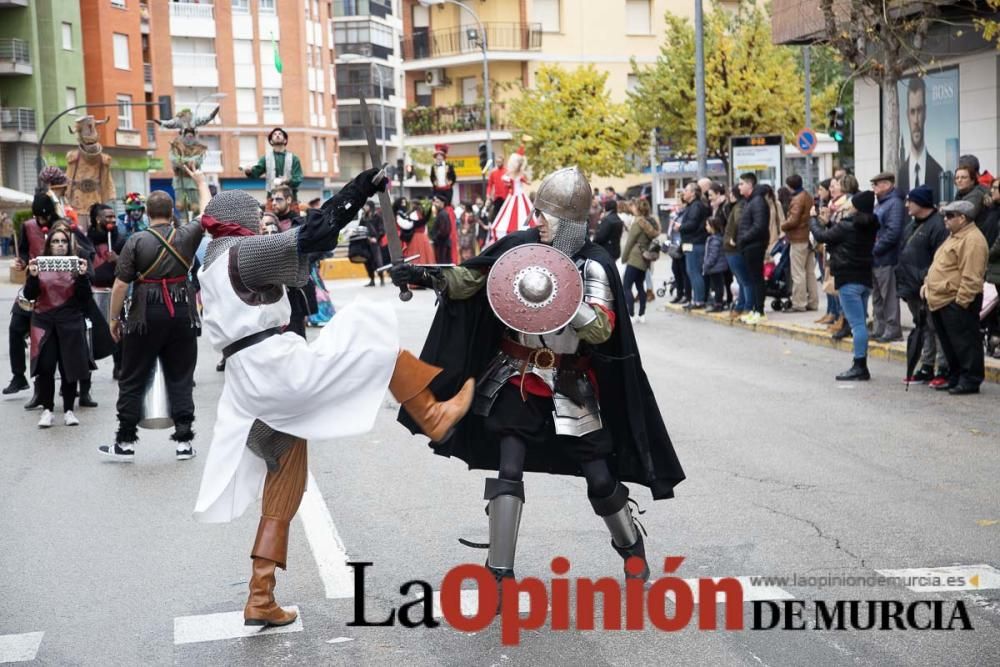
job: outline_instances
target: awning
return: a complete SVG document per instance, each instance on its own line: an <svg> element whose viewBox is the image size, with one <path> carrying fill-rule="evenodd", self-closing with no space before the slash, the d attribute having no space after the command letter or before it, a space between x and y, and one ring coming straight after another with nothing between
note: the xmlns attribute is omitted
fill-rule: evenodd
<svg viewBox="0 0 1000 667"><path fill-rule="evenodd" d="M7 207L30 206L33 200L33 196L16 190L4 187L0 187L0 206Z"/></svg>

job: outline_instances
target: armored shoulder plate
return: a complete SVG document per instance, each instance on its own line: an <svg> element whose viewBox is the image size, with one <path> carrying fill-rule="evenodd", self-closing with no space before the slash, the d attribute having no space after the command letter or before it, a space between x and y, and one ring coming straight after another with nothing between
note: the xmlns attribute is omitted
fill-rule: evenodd
<svg viewBox="0 0 1000 667"><path fill-rule="evenodd" d="M584 260L582 271L584 282L584 301L594 304L598 304L612 309L614 305L614 295L610 280L603 266L597 260Z"/></svg>

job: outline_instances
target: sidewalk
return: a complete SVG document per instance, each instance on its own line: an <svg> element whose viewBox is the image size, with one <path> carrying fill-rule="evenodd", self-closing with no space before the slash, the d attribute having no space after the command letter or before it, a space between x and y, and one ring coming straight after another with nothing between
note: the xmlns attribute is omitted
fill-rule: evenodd
<svg viewBox="0 0 1000 667"><path fill-rule="evenodd" d="M823 314L824 310L803 312L776 312L767 307L766 320L756 325L748 325L736 320L729 322L729 312L715 313L708 313L704 310L686 311L679 305L662 303L659 298L654 304L667 312L701 318L712 321L721 326L741 327L758 332L790 338L815 345L823 346L840 350L850 353L853 348L850 337L840 341L833 340L825 326L813 322ZM899 362L905 366L906 360L906 337L913 325L908 309L904 306L901 310L901 317L904 330L904 340L896 343L879 343L869 340L869 357L889 360ZM1000 360L987 357L985 361L985 380L989 382L1000 383ZM902 379L904 370L899 374Z"/></svg>

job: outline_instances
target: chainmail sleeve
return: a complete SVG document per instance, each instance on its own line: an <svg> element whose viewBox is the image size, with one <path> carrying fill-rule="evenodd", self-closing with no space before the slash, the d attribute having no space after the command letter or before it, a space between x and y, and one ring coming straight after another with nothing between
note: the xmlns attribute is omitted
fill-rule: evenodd
<svg viewBox="0 0 1000 667"><path fill-rule="evenodd" d="M245 237L241 239L236 250L236 268L243 284L252 291L260 291L279 285L283 286L302 287L309 281L309 256L299 254L298 245L299 228L294 228L282 233Z"/></svg>

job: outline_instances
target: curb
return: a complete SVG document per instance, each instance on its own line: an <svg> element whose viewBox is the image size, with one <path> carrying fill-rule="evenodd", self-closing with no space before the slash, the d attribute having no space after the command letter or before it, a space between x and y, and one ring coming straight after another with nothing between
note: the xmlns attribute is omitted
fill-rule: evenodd
<svg viewBox="0 0 1000 667"><path fill-rule="evenodd" d="M850 339L838 341L832 339L829 334L818 330L788 323L779 323L768 321L755 325L746 324L738 320L729 321L727 313L709 313L703 310L693 311L685 311L680 305L666 304L661 307L664 311L708 320L720 325L734 327L796 340L810 344L848 352L853 351ZM868 354L870 358L887 360L906 364L906 343L880 343L870 340ZM987 359L985 369L985 382L1000 383L1000 366Z"/></svg>

